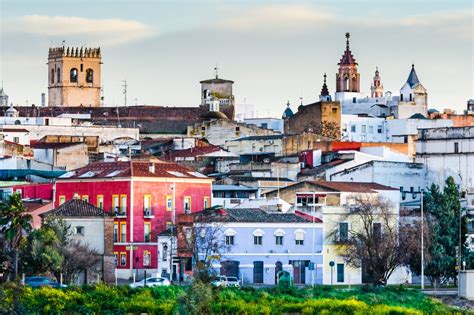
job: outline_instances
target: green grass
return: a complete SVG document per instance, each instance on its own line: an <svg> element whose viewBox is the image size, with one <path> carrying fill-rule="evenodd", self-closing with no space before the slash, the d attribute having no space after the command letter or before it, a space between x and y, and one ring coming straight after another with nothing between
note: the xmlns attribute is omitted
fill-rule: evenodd
<svg viewBox="0 0 474 315"><path fill-rule="evenodd" d="M327 286L318 286L314 288L284 288L280 287L259 289L248 287L240 289L230 288L209 288L202 284L186 288L173 286L139 289L132 289L126 286L108 286L104 285L77 287L60 290L48 288L34 289L23 287L11 283L0 285L0 313L41 314L138 314L142 313L155 314L189 314L190 308L186 306L187 301L194 301L193 304L208 304L198 305L190 310L205 309L208 314L449 314L462 312L443 304L437 300L426 296L418 290L404 287L391 287L372 289L361 287L344 289Z"/></svg>

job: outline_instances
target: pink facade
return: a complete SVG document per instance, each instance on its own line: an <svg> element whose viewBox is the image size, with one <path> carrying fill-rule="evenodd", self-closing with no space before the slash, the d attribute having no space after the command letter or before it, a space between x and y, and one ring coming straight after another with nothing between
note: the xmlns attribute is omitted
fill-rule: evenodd
<svg viewBox="0 0 474 315"><path fill-rule="evenodd" d="M82 179L78 176L74 178L57 179L55 207L61 203L74 198L87 199L90 203L100 207L111 213L116 213L114 221L114 252L117 258L117 269L158 269L158 258L157 239L159 234L166 229L167 225L172 224L173 218L184 212L185 203L194 212L203 210L206 202L210 207L212 180L206 177L188 176L184 178L170 175L169 177L143 176L147 174L140 173L139 177L91 178ZM180 168L181 175L190 170ZM115 209L118 200L119 211ZM170 166L177 167L173 162ZM172 168L171 174L176 169Z"/></svg>

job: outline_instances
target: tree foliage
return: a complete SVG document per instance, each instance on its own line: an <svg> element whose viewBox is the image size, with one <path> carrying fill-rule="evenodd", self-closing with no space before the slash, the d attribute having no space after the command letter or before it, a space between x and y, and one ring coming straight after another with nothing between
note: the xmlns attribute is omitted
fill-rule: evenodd
<svg viewBox="0 0 474 315"><path fill-rule="evenodd" d="M337 252L349 266L356 268L362 268L363 272L366 276L366 280L370 280L374 285L385 284L396 269L405 265L408 258L408 254L415 245L416 241L412 236L404 233L400 233L398 217L398 210L389 202L378 197L364 196L355 199L355 205L350 207L347 213L342 216L341 221L347 221L351 222L348 232L347 239L340 239L337 229L329 235L336 247Z"/></svg>
<svg viewBox="0 0 474 315"><path fill-rule="evenodd" d="M68 225L61 218L53 217L46 217L44 222L41 228L32 232L28 237L28 242L24 247L22 252L23 260L23 270L28 274L38 274L51 273L59 280L61 273L65 283L70 283L76 281L80 273L84 271L92 271L96 269L101 257L98 252L88 247L87 244L83 244L73 236Z"/></svg>
<svg viewBox="0 0 474 315"><path fill-rule="evenodd" d="M5 238L6 251L14 251L14 265L15 275L18 275L18 252L23 239L24 239L24 235L30 232L32 228L31 223L32 217L29 213L27 208L23 205L20 193L15 193L10 196L6 202L0 204L0 229Z"/></svg>

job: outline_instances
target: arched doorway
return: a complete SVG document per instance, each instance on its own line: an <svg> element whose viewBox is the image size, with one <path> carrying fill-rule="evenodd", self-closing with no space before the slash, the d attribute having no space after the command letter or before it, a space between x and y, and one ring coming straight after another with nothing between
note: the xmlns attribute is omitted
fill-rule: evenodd
<svg viewBox="0 0 474 315"><path fill-rule="evenodd" d="M282 262L278 261L275 264L275 284L278 284L278 272L282 271L283 270L282 266Z"/></svg>

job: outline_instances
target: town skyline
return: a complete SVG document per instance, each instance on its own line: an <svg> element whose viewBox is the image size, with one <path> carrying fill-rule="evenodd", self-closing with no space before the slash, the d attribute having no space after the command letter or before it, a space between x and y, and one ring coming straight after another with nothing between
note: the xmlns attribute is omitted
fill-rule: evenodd
<svg viewBox="0 0 474 315"><path fill-rule="evenodd" d="M0 66L5 90L15 105L40 104L40 95L47 92L47 48L61 46L64 39L66 46L101 47L103 58L103 82L106 106L123 105L122 80L128 80L128 105L195 106L199 104L199 81L214 77L214 67L218 64L220 77L236 81L234 91L237 106L242 103L253 104L259 116L279 117L285 108L286 101L290 100L293 109L297 108L301 96L305 104L317 101L326 72L329 91L334 96L337 64L345 48L345 32L351 32L350 46L361 72L361 91L369 95L375 68L379 69L384 89L396 95L406 80L413 62L420 79L428 91L428 107L440 110L451 108L462 112L468 99L472 98L472 26L472 5L465 1L457 1L455 7L436 2L427 12L421 0L410 6L404 1L398 7L390 3L375 10L368 1L347 13L327 3L290 4L283 2L273 5L266 3L257 6L246 3L216 4L208 1L197 6L189 3L183 8L169 3L140 2L132 9L123 2L123 7L110 9L106 2L98 2L93 13L77 9L79 4L50 2L32 4L25 10L26 2L16 3L5 1L2 5L2 61ZM156 18L151 17L151 12L157 12ZM21 33L22 41L15 39Z"/></svg>

